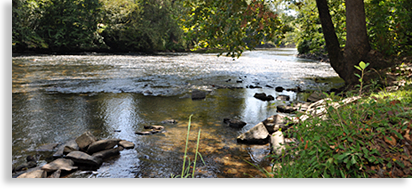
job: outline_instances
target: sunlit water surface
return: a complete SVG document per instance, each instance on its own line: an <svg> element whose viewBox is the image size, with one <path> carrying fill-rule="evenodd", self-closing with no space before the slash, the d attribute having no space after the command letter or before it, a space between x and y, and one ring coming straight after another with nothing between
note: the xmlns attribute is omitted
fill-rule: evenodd
<svg viewBox="0 0 412 190"><path fill-rule="evenodd" d="M164 177L180 174L181 169L189 116L193 113L190 137L189 155L192 159L195 148L197 133L201 128L200 151L206 164L198 161L196 177L263 177L262 173L247 162L268 168L271 162L265 157L269 154L269 145L245 145L236 143L236 137L277 111L271 103L282 104L276 101L264 102L252 97L258 91L275 96L285 94L296 100L304 100L304 94L286 91L276 92L273 87L295 88L297 85L306 90L328 89L342 85L341 81L336 79L337 75L328 63L321 63L295 57L296 49L285 49L263 49L245 53L241 58L235 59L208 54L181 53L150 56L123 55L35 56L13 57L12 76L13 93L12 112L12 165L24 163L26 156L36 154L36 150L39 146L50 143L63 143L89 131L99 139L120 138L135 143L135 148L121 151L120 155L106 160L94 174L77 171L65 177L130 178ZM134 131L143 131L143 125L157 124L166 119L178 119L178 124L164 124L166 132L147 136L136 135ZM229 128L223 124L223 118L233 118L245 121L247 125L241 129ZM208 92L206 99L194 101L190 98L190 92L194 89L200 89ZM40 152L40 164L51 160L51 153ZM313 79L319 77L325 79L325 83L315 83ZM263 88L245 88L251 85Z"/></svg>

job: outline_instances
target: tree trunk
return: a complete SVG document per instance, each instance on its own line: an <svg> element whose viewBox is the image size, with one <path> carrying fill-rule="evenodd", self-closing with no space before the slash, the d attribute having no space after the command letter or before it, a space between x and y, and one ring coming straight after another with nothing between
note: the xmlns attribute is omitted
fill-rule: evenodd
<svg viewBox="0 0 412 190"><path fill-rule="evenodd" d="M366 28L366 20L363 0L346 0L346 20L347 38L344 52L341 48L335 32L333 23L329 11L327 0L316 0L318 10L324 36L326 42L326 46L330 60L331 66L344 81L346 86L352 86L358 83L358 78L353 74L358 71L354 67L354 65L358 65L360 61L369 62L372 68L382 68L390 65L382 59L381 60L378 52L371 50L369 39Z"/></svg>

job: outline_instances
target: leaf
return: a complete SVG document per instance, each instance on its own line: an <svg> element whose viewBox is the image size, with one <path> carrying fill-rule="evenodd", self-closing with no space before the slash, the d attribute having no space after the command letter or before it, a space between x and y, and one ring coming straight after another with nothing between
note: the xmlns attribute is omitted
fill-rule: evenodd
<svg viewBox="0 0 412 190"><path fill-rule="evenodd" d="M354 67L359 70L362 71L362 69L358 66L355 65ZM356 75L356 74L355 73L355 75Z"/></svg>
<svg viewBox="0 0 412 190"><path fill-rule="evenodd" d="M360 67L363 71L366 67L366 66L364 62L362 60L359 64Z"/></svg>

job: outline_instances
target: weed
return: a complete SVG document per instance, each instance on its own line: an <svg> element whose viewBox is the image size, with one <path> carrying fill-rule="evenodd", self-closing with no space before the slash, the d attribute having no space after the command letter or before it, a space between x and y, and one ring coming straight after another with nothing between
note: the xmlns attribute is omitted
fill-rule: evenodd
<svg viewBox="0 0 412 190"><path fill-rule="evenodd" d="M201 129L199 129L197 139L196 149L195 153L195 157L193 162L191 162L189 157L187 155L187 151L188 147L189 137L191 125L191 119L193 115L193 114L189 116L189 120L188 125L187 135L185 149L183 160L182 172L181 175L175 175L171 174L171 178L187 178L191 176L193 178L195 177L195 173L197 158L199 155L204 165L205 163L199 151L199 145L200 139ZM187 168L186 165L186 159L188 162ZM190 173L190 169L193 168L192 171L192 173Z"/></svg>

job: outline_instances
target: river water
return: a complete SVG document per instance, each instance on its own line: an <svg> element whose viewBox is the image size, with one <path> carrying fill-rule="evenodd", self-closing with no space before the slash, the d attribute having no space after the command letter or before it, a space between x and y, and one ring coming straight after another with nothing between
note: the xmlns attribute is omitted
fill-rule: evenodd
<svg viewBox="0 0 412 190"><path fill-rule="evenodd" d="M147 56L141 55L68 55L22 56L12 57L12 162L14 166L25 162L25 156L37 154L41 155L39 163L43 164L51 160L51 153L37 152L37 148L48 143L63 143L89 131L99 139L118 138L134 142L136 148L122 151L120 155L106 160L99 169L93 173L77 171L64 177L81 178L91 177L104 178L165 178L181 173L183 156L189 116L193 114L189 144L189 155L193 160L197 133L201 129L200 145L199 149L205 163L198 162L196 177L238 177L263 177L262 173L248 162L264 168L270 167L270 162L266 157L269 153L269 145L245 145L236 142L236 137L266 118L276 113L275 105L284 103L275 101L263 102L253 97L254 93L261 92L275 96L282 94L289 95L293 100L304 101L305 93L298 94L288 91L276 92L274 87L294 88L298 85L305 90L329 89L343 84L329 64L297 58L295 49L281 48L283 49L262 49L244 53L238 60L227 57L218 57L214 54L172 53ZM166 132L147 136L136 135L134 131L143 131L143 125L164 125ZM240 119L248 124L241 129L236 129L225 126L223 118ZM190 92L195 89L203 90L208 92L206 99L193 101L190 97ZM165 119L176 119L178 124L161 124ZM251 84L263 88L249 88ZM315 77L321 81L314 82Z"/></svg>

